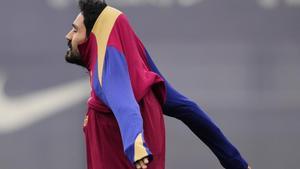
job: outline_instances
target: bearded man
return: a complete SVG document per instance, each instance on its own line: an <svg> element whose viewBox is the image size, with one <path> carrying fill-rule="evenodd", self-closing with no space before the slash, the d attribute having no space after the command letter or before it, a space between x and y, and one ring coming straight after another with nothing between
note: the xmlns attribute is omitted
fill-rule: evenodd
<svg viewBox="0 0 300 169"><path fill-rule="evenodd" d="M228 140L221 131L201 108L193 101L175 90L160 72L154 63L144 45L134 31L126 15L121 11L99 0L79 0L80 12L72 24L72 29L66 36L69 48L65 56L67 62L81 66L88 70L90 79L91 93L87 102L88 106L83 125L83 130L85 135L88 169L129 169L138 168L165 169L165 128L163 114L181 120L212 150L224 168L229 169L245 169L250 168L238 151Z"/></svg>

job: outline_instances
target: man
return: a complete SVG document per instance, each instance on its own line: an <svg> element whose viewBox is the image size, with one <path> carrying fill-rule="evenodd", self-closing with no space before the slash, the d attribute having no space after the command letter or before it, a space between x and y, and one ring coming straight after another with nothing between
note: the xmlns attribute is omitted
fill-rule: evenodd
<svg viewBox="0 0 300 169"><path fill-rule="evenodd" d="M162 78L157 74L151 71L145 64L145 54L137 40L133 30L129 24L126 16L120 11L107 5L100 1L79 1L81 12L74 21L72 30L67 34L68 44L70 48L66 55L66 60L71 63L75 63L85 67L90 72L91 96L88 101L88 108L83 128L86 140L87 158L88 169L131 169L135 166L137 168L163 169L165 165L165 129L163 117L162 106L166 99L165 86Z"/></svg>
<svg viewBox="0 0 300 169"><path fill-rule="evenodd" d="M186 124L213 152L217 157L224 168L229 169L245 169L250 168L247 163L241 156L237 149L228 141L221 131L207 115L195 102L184 96L174 89L162 75L152 60L148 52L130 25L125 14L101 1L80 0L79 5L81 11L73 23L73 28L66 36L70 48L65 57L67 62L79 65L87 68L90 74L90 81L92 89L91 96L88 101L89 108L84 123L84 128L87 144L88 169L115 168L130 168L132 163L137 168L155 168L160 169L164 168L165 143L164 123L161 117L162 113L169 116L177 118ZM97 119L101 117L102 122L107 121L105 125L97 123ZM110 125L110 123L116 123L119 128L120 133L116 130L116 126ZM117 146L116 150L109 147ZM116 145L110 145L108 140ZM110 129L117 133L113 135L113 131L109 132ZM99 133L103 135L97 137Z"/></svg>

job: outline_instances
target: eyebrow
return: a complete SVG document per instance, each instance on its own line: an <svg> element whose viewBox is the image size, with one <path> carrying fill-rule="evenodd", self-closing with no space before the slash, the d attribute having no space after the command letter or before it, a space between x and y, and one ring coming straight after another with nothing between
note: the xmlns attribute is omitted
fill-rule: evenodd
<svg viewBox="0 0 300 169"><path fill-rule="evenodd" d="M78 26L73 23L72 26L76 29L78 29Z"/></svg>

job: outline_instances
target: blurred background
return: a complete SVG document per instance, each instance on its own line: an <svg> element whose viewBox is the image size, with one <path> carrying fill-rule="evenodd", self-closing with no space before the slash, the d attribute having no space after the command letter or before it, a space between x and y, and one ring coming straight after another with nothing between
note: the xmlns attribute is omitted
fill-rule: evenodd
<svg viewBox="0 0 300 169"><path fill-rule="evenodd" d="M105 0L108 4L118 8L127 14L132 25L161 71L173 86L188 97L196 101L209 115L250 164L256 169L292 169L299 168L300 150L299 146L300 138L300 14L300 0L138 0ZM64 36L71 28L72 23L79 11L75 0L2 0L0 8L1 29L0 36L0 169L86 169L86 159L84 137L82 127L83 119L87 109L86 102L90 91L87 71L77 66L68 64L64 60L67 44ZM165 116L167 133L167 146L166 169L222 169L215 155L181 122L175 119Z"/></svg>

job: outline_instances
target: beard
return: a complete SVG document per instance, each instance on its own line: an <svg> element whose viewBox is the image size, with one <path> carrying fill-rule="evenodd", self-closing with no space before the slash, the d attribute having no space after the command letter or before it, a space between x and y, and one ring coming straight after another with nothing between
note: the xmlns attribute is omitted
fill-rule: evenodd
<svg viewBox="0 0 300 169"><path fill-rule="evenodd" d="M79 65L80 66L85 67L85 65L80 54L74 51L71 44L71 41L69 41L68 44L69 49L67 51L65 55L65 58L66 62L73 64Z"/></svg>

